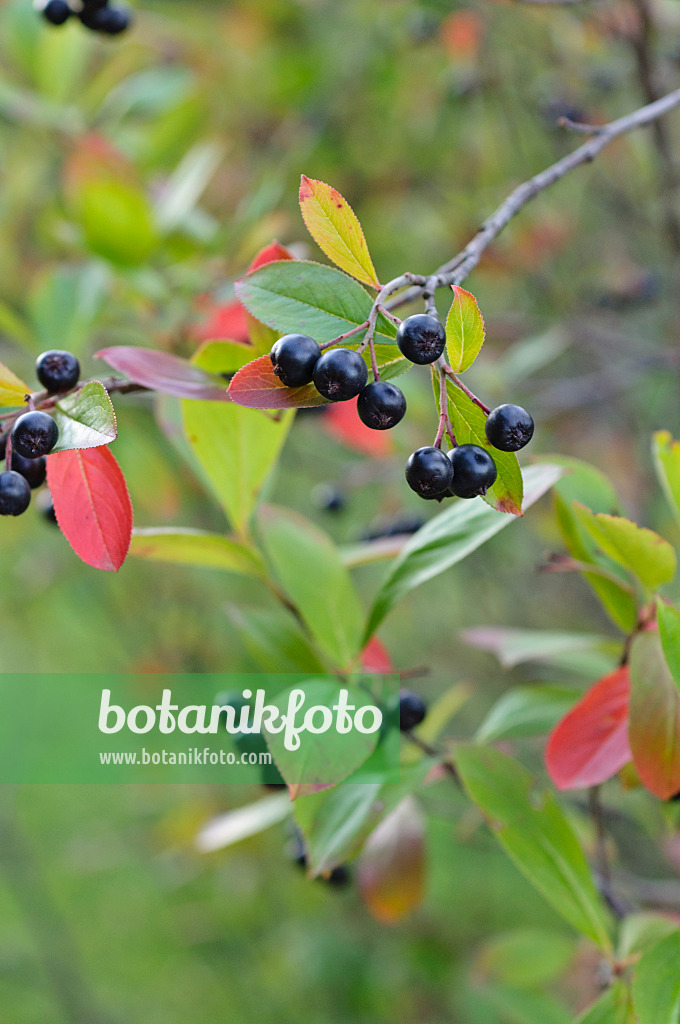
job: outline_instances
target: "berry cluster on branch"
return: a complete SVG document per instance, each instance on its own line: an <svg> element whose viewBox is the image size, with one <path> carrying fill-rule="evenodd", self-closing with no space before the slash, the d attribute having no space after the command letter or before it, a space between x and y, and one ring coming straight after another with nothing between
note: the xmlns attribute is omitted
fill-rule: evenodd
<svg viewBox="0 0 680 1024"><path fill-rule="evenodd" d="M117 35L128 29L133 20L130 8L125 5L109 3L109 0L71 0L71 4L65 0L34 0L34 5L45 21L54 26L61 26L75 16L88 30L107 35Z"/></svg>

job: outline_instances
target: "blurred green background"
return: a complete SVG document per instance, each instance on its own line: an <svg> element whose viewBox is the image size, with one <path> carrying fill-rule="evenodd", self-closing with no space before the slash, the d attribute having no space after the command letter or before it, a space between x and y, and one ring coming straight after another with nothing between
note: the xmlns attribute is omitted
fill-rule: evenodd
<svg viewBox="0 0 680 1024"><path fill-rule="evenodd" d="M478 0L419 3L402 0L261 0L257 3L139 0L135 27L124 39L98 40L75 23L58 30L43 25L27 0L0 3L0 359L30 383L35 356L49 346L74 350L88 376L104 372L91 354L109 344L140 344L190 354L208 301L222 303L259 248L274 238L315 259L296 204L300 173L328 181L349 199L362 221L380 278L431 270L459 250L509 189L575 147L581 138L555 126L559 115L596 123L644 103L633 46L634 8L617 0L562 9ZM478 949L489 934L521 925L563 928L466 814L463 801L442 784L427 793L432 869L426 905L410 922L388 930L369 919L354 893L307 882L286 856L284 827L209 858L193 852L194 833L211 815L258 795L243 788L32 788L4 794L5 840L0 839L0 1005L15 1024L109 1021L180 1024L223 1020L360 1024L527 1021L528 1012L480 995L485 976ZM510 400L528 406L538 423L532 454L558 452L587 459L612 476L631 516L679 540L652 479L648 442L653 428L678 433L677 256L669 239L657 157L649 131L629 136L535 201L509 227L468 282L485 314L488 342L470 383L491 405ZM0 525L0 637L3 671L231 671L258 668L229 609L270 607L262 588L227 574L131 561L114 577L80 564L60 534L34 509ZM416 686L429 699L456 681L469 681L475 695L455 721L454 735L468 735L510 678L566 681L558 669L523 667L510 676L458 638L462 628L483 624L612 632L594 600L578 578L537 568L560 541L547 500L464 563L408 597L380 631L398 669L428 668ZM314 518L338 540L352 543L400 514L431 515L403 484L403 461L436 430L428 373L415 371L405 381L410 413L379 460L352 450L330 434L322 414L300 414L266 496ZM113 449L127 476L138 526L178 525L223 530L224 517L174 443L161 433L149 400L131 397L116 400L120 434ZM680 21L677 3L659 0L656 54L664 85L678 86ZM595 995L578 953L562 996L574 1007ZM370 596L385 568L379 565L358 571L361 591ZM325 483L342 494L343 509L327 511L317 489ZM540 1021L560 1024L559 1008L538 1003ZM165 402L161 418L172 424L173 402Z"/></svg>

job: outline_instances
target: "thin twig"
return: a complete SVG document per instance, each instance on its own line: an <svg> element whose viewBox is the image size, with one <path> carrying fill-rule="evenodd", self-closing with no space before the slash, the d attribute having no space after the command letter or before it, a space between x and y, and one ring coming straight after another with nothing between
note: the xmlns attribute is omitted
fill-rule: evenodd
<svg viewBox="0 0 680 1024"><path fill-rule="evenodd" d="M488 416L490 412L490 408L483 403L457 376L449 365L444 364L442 368L444 372L455 385L476 405Z"/></svg>

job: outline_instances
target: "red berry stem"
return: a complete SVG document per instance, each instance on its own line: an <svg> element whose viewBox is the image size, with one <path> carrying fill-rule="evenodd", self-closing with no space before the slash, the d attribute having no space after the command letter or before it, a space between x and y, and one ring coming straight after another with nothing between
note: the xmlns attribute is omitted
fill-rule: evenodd
<svg viewBox="0 0 680 1024"><path fill-rule="evenodd" d="M444 372L453 382L461 390L488 416L491 410L467 387L453 371L451 367L445 364L443 367Z"/></svg>
<svg viewBox="0 0 680 1024"><path fill-rule="evenodd" d="M337 344L369 327L369 319L349 331L319 346L322 352L323 351Z"/></svg>
<svg viewBox="0 0 680 1024"><path fill-rule="evenodd" d="M433 447L440 449L445 431L450 441L453 448L457 447L457 443L449 415L448 411L446 374L445 373L444 366L438 363L437 368L439 379L439 404L440 412L438 428L433 444ZM431 371L434 379L435 370L433 365L431 365Z"/></svg>

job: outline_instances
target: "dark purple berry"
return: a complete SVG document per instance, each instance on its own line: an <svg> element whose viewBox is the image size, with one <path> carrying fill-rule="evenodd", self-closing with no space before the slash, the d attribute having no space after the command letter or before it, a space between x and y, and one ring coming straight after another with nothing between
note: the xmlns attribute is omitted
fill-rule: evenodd
<svg viewBox="0 0 680 1024"><path fill-rule="evenodd" d="M422 697L414 692L403 690L400 695L399 708L399 726L401 731L409 731L415 728L422 723L426 716L427 712L427 707L425 702Z"/></svg>
<svg viewBox="0 0 680 1024"><path fill-rule="evenodd" d="M435 317L428 314L416 314L404 320L397 330L397 345L404 356L412 362L421 365L428 364L436 361L443 352L446 344L446 332L440 321Z"/></svg>
<svg viewBox="0 0 680 1024"><path fill-rule="evenodd" d="M436 497L443 495L449 490L453 477L453 468L450 460L441 450L433 447L422 447L411 454L406 464L405 474L408 484L416 493L425 498Z"/></svg>
<svg viewBox="0 0 680 1024"><path fill-rule="evenodd" d="M484 448L471 444L465 444L452 449L448 454L453 470L453 481L451 487L454 495L463 498L472 498L476 496L485 494L489 487L493 485L497 477L497 468L492 458Z"/></svg>
<svg viewBox="0 0 680 1024"><path fill-rule="evenodd" d="M41 486L45 482L46 476L46 457L44 456L34 459L27 459L14 450L12 452L10 469L19 473L27 480L31 489L35 489Z"/></svg>
<svg viewBox="0 0 680 1024"><path fill-rule="evenodd" d="M485 431L487 439L496 449L506 452L515 452L527 445L532 438L534 431L534 420L526 410L519 406L511 404L504 404L492 410L486 420Z"/></svg>
<svg viewBox="0 0 680 1024"><path fill-rule="evenodd" d="M28 459L35 459L47 454L53 449L57 442L59 435L58 427L54 419L46 413L41 411L30 411L20 416L16 421L12 429L10 437L13 450Z"/></svg>
<svg viewBox="0 0 680 1024"><path fill-rule="evenodd" d="M367 427L378 430L390 429L398 424L404 416L406 411L406 399L400 389L388 382L371 382L362 390L357 399L357 409L359 417Z"/></svg>
<svg viewBox="0 0 680 1024"><path fill-rule="evenodd" d="M31 491L27 480L19 473L12 471L0 472L0 515L18 516L25 512L30 503Z"/></svg>
<svg viewBox="0 0 680 1024"><path fill-rule="evenodd" d="M37 8L44 19L53 25L57 26L62 25L68 20L72 13L68 3L63 0L48 0L44 3L36 4Z"/></svg>
<svg viewBox="0 0 680 1024"><path fill-rule="evenodd" d="M0 461L4 460L6 455L6 450L8 437L7 433L0 435Z"/></svg>
<svg viewBox="0 0 680 1024"><path fill-rule="evenodd" d="M344 348L336 348L324 352L317 361L313 373L313 382L320 394L331 401L344 401L355 397L365 388L368 377L368 371L365 361L356 351Z"/></svg>
<svg viewBox="0 0 680 1024"><path fill-rule="evenodd" d="M59 350L51 350L41 354L36 361L36 374L39 381L48 392L53 394L70 391L78 382L80 375L80 367L78 359L70 352Z"/></svg>
<svg viewBox="0 0 680 1024"><path fill-rule="evenodd" d="M271 350L270 355L274 374L288 387L299 387L311 383L315 365L321 354L320 348L316 341L309 336L298 334L292 334L284 336L276 341Z"/></svg>
<svg viewBox="0 0 680 1024"><path fill-rule="evenodd" d="M334 888L345 888L351 883L351 875L348 867L344 865L339 865L333 868L328 876L323 880L330 886Z"/></svg>
<svg viewBox="0 0 680 1024"><path fill-rule="evenodd" d="M128 28L132 20L132 15L129 8L111 5L102 7L85 6L78 15L82 23L88 28L107 35L118 35Z"/></svg>

